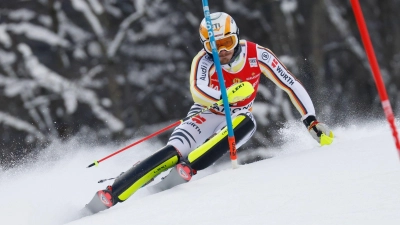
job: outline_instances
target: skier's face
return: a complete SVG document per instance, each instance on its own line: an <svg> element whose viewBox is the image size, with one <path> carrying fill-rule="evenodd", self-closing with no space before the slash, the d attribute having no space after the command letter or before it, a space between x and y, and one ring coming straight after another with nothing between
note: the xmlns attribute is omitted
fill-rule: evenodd
<svg viewBox="0 0 400 225"><path fill-rule="evenodd" d="M219 52L219 57L221 65L222 64L227 64L231 59L234 53L234 50L229 51L223 50Z"/></svg>

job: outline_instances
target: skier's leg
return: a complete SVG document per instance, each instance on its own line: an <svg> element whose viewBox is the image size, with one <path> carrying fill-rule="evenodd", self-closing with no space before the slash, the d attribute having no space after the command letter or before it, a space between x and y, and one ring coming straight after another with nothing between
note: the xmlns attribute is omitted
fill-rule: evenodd
<svg viewBox="0 0 400 225"><path fill-rule="evenodd" d="M193 151L188 155L187 159L193 169L197 171L204 169L211 165L216 161L223 155L229 151L228 134L227 128L225 126L224 128L202 145ZM238 148L248 141L254 133L256 126L254 119L250 113L240 114L234 118L233 117L232 124L236 143L236 147Z"/></svg>
<svg viewBox="0 0 400 225"><path fill-rule="evenodd" d="M148 183L152 179L161 173L172 167L178 163L180 158L178 151L172 146L167 145L146 159L140 162L117 178L112 185L112 193L118 203L124 201L127 199L135 192L144 185Z"/></svg>
<svg viewBox="0 0 400 225"><path fill-rule="evenodd" d="M96 213L111 207L119 202L123 202L127 199L140 188L145 185L155 177L161 173L176 165L179 161L181 157L178 151L172 145L167 145L146 159L136 164L126 172L117 177L113 184L105 189L97 192L90 203L86 205L86 208L93 213Z"/></svg>
<svg viewBox="0 0 400 225"><path fill-rule="evenodd" d="M215 114L211 112L207 111L196 116L178 126L171 135L168 144L173 146L178 149L182 156L181 160L175 167L171 169L168 175L160 182L148 188L151 192L157 192L168 189L179 184L189 181L196 171L191 168L189 161L185 160L190 152L202 145L216 130L219 124L222 124L225 120L225 116ZM189 116L197 112L196 110L200 110L204 107L195 104L188 113Z"/></svg>
<svg viewBox="0 0 400 225"><path fill-rule="evenodd" d="M223 155L229 151L227 127L225 127L203 144L188 154L187 159L181 159L181 162L171 169L170 173L159 183L149 188L150 191L155 192L162 191L183 183L190 181L191 177L196 174L198 170L201 170L211 165ZM253 134L256 127L255 122L251 114L247 113L248 114L241 114L233 119L232 123L237 144L237 148L243 145Z"/></svg>
<svg viewBox="0 0 400 225"><path fill-rule="evenodd" d="M215 124L219 124L224 120L224 116L219 116L209 112L205 112L197 116L190 120L186 121L177 127L172 134L167 146L161 149L143 161L135 165L116 179L112 186L108 186L105 190L98 191L92 200L87 206L93 212L97 212L108 208L127 199L135 192L146 184L162 172L174 166L179 162L183 155L186 157L188 153L202 143L213 133L216 128ZM203 108L198 105L194 105L188 113L192 114ZM184 170L180 170L181 172L186 171L191 172L187 168L182 166Z"/></svg>

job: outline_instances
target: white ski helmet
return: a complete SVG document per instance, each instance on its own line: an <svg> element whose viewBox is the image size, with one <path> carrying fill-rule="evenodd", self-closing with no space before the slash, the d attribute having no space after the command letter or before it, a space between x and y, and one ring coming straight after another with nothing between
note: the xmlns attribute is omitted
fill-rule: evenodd
<svg viewBox="0 0 400 225"><path fill-rule="evenodd" d="M211 21L214 35L216 42L217 51L219 52L223 50L231 51L231 50L235 49L235 53L241 50L235 47L239 47L239 30L234 20L231 16L226 13L222 12L217 12L210 14ZM201 41L206 52L212 54L212 49L210 43L207 26L205 18L200 23L199 33ZM238 53L234 55L235 57Z"/></svg>

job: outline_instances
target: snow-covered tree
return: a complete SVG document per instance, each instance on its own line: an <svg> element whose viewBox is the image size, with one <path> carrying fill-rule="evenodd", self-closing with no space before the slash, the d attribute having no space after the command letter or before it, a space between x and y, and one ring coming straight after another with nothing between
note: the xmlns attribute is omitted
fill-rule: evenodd
<svg viewBox="0 0 400 225"><path fill-rule="evenodd" d="M29 1L9 1L0 3L0 112L0 134L2 138L1 159L0 164L11 165L34 150L40 150L41 146L77 135L86 136L88 141L104 142L131 138L136 135L146 135L165 125L184 117L192 102L188 87L188 81L191 59L202 47L198 39L198 27L203 15L201 3L188 0L174 0L170 1L154 0L33 0ZM332 125L348 121L352 118L382 116L379 100L349 1L329 0L311 0L303 1L291 0L271 1L225 0L211 3L211 11L224 11L232 15L239 26L241 37L255 42L274 51L310 92L320 119ZM400 2L393 0L384 1L370 0L361 2L394 111L400 113L400 56L400 29L397 12L400 8ZM259 124L255 139L245 147L252 148L262 145L275 145L280 139L276 132L286 120L299 120L299 116L283 91L264 78L261 84L254 112Z"/></svg>

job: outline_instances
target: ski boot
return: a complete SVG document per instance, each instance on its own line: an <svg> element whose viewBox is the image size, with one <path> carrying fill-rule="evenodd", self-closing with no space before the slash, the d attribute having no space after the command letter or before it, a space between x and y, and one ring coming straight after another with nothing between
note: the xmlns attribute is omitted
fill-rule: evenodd
<svg viewBox="0 0 400 225"><path fill-rule="evenodd" d="M118 203L114 199L114 197L112 193L112 188L111 186L107 186L106 190L101 190L97 192L96 193L92 199L85 207L86 210L88 215L94 214L101 211L105 210L111 207L116 204Z"/></svg>

